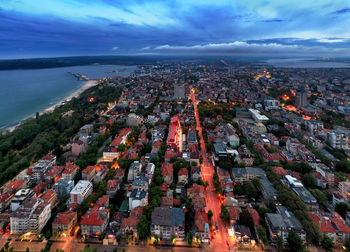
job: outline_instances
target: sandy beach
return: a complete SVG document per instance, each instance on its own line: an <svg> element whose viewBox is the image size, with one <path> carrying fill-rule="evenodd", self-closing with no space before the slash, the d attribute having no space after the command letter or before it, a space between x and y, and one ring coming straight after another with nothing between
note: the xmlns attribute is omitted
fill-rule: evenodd
<svg viewBox="0 0 350 252"><path fill-rule="evenodd" d="M41 114L51 112L57 107L63 105L68 102L75 97L77 97L86 90L96 85L97 85L98 81L96 80L89 80L81 87L77 90L61 100L52 106L46 109L39 114Z"/></svg>
<svg viewBox="0 0 350 252"><path fill-rule="evenodd" d="M40 114L49 113L53 112L55 108L65 104L75 97L77 97L86 90L96 85L97 85L98 81L96 80L89 80L81 87L77 90L72 93L68 96L64 98L52 106L38 113ZM22 122L22 121L17 124L3 131L11 132L17 128ZM35 115L31 116L33 117L29 117L25 119L23 120L25 120L29 118L33 118Z"/></svg>

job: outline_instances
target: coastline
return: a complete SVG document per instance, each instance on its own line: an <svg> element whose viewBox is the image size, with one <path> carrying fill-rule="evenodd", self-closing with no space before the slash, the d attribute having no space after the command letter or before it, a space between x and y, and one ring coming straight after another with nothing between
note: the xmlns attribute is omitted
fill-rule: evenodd
<svg viewBox="0 0 350 252"><path fill-rule="evenodd" d="M64 98L59 101L55 104L50 107L39 113L40 115L45 113L49 113L53 112L55 108L65 104L66 103L70 101L75 97L77 97L86 90L96 85L97 85L98 81L96 80L88 80L84 85L77 90L71 93L71 94Z"/></svg>
<svg viewBox="0 0 350 252"><path fill-rule="evenodd" d="M41 115L47 113L52 113L56 107L58 107L65 104L70 101L75 97L79 97L79 95L88 89L98 84L98 80L87 80L86 83L77 90L71 93L67 96L62 99L53 105L48 108L43 110L38 113ZM9 133L13 131L24 121L30 118L34 118L35 116L36 115L32 115L22 120L15 125L11 126L11 127L0 130L2 132L9 132Z"/></svg>

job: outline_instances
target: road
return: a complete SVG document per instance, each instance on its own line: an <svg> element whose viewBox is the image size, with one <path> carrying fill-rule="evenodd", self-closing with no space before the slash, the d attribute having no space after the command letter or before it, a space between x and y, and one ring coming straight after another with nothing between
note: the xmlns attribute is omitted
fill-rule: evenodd
<svg viewBox="0 0 350 252"><path fill-rule="evenodd" d="M212 163L208 158L203 137L202 131L202 127L200 123L197 105L198 103L195 97L195 92L193 88L191 88L190 95L194 108L194 112L196 121L196 128L200 137L201 153L203 158L202 171L202 177L203 181L208 181L209 185L205 193L206 200L207 206L207 211L212 210L213 212L212 223L218 226L213 238L211 241L210 248L216 251L222 251L235 250L234 242L234 238L229 236L227 229L231 227L223 222L220 217L221 205L219 198L214 190L215 188L213 184L213 176L215 172Z"/></svg>

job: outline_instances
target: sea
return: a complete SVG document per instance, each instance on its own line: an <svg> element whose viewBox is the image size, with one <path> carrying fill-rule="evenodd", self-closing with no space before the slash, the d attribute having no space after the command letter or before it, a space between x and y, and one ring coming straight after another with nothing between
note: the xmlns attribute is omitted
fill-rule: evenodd
<svg viewBox="0 0 350 252"><path fill-rule="evenodd" d="M90 65L88 66L79 66L43 69L19 70L12 70L0 71L0 130L6 130L16 125L22 121L33 116L38 112L40 112L50 107L77 90L84 85L87 81L80 81L70 73L86 75L90 79L100 79L105 77L128 76L134 72L137 68L136 66L96 65Z"/></svg>
<svg viewBox="0 0 350 252"><path fill-rule="evenodd" d="M299 59L291 58L287 58L283 59L271 59L265 60L266 63L275 67L286 68L349 68L350 64L343 62L325 61L321 60L317 60L310 58L297 58Z"/></svg>

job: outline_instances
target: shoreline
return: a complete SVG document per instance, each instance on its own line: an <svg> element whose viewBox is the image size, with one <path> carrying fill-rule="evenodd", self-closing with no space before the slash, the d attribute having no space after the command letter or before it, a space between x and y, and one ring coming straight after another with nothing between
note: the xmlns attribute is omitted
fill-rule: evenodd
<svg viewBox="0 0 350 252"><path fill-rule="evenodd" d="M63 98L57 102L53 105L39 112L39 116L40 115L48 113L53 113L54 109L67 103L73 99L75 97L79 97L81 93L92 87L97 85L98 84L98 80L87 80L85 84L75 91L74 91L67 96ZM22 122L28 119L36 117L35 116L35 114L33 115L23 119L19 122L14 125L7 128L1 129L0 132L7 133L13 132L16 128L22 124Z"/></svg>
<svg viewBox="0 0 350 252"><path fill-rule="evenodd" d="M57 102L57 103L46 109L38 113L41 115L42 114L49 113L53 112L55 108L65 104L72 100L75 97L79 97L81 93L92 87L97 85L98 81L99 80L87 80L86 83L77 90L71 93L71 94Z"/></svg>

